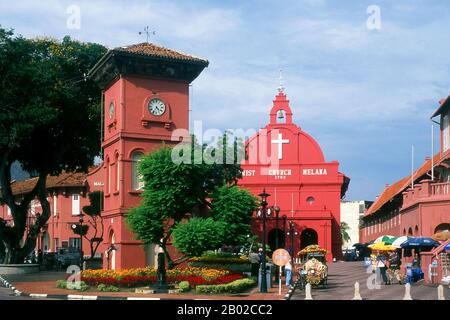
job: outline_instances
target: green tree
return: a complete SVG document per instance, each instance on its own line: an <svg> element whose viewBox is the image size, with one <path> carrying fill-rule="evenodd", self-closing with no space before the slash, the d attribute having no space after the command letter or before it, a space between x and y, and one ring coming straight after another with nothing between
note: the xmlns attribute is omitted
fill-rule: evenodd
<svg viewBox="0 0 450 320"><path fill-rule="evenodd" d="M342 237L343 243L346 243L351 241L351 239L349 235L348 232L350 229L349 225L345 222L341 222L340 225L341 239Z"/></svg>
<svg viewBox="0 0 450 320"><path fill-rule="evenodd" d="M14 35L13 31L0 28L0 185L1 189L0 202L9 206L14 224L10 225L0 218L0 235L3 263L22 263L27 255L35 248L37 236L50 217L50 208L45 187L47 175L57 175L64 171L86 171L99 151L100 124L100 90L94 83L84 76L106 51L102 45L78 42L66 37L61 41L50 39L28 39ZM23 169L37 178L36 184L31 191L18 202L11 190L11 164L19 160ZM42 212L36 214L36 221L27 226L27 218L29 203L36 198L40 201ZM24 238L24 245L20 244Z"/></svg>
<svg viewBox="0 0 450 320"><path fill-rule="evenodd" d="M251 232L251 227L252 215L258 206L258 199L248 191L237 186L232 186L224 185L213 194L211 198L211 216L217 221L224 223L227 231L224 236L223 243L225 245L233 246L245 244L247 237Z"/></svg>
<svg viewBox="0 0 450 320"><path fill-rule="evenodd" d="M194 256L199 256L204 252L208 250L214 250L220 248L222 244L222 242L226 228L225 224L215 221L211 218L202 218L196 217L191 219L186 223L179 224L173 231L173 244L179 251L191 257Z"/></svg>
<svg viewBox="0 0 450 320"><path fill-rule="evenodd" d="M166 245L177 225L186 214L191 214L195 216L198 212L202 212L210 206L208 197L225 183L232 184L240 173L240 164L235 162L226 166L220 161L211 161L216 154L224 151L218 147L209 147L205 145L199 145L193 136L190 141L172 148L165 146L146 156L140 161L139 170L144 182L143 198L139 206L130 210L127 220L130 229L135 233L137 238L147 244L155 243L161 246L168 260L169 267L173 267L175 263L170 256Z"/></svg>

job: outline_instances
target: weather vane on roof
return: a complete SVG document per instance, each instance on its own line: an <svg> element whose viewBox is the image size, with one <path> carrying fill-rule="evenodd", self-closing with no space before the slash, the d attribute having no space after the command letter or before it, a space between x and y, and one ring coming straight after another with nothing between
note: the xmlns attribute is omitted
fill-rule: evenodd
<svg viewBox="0 0 450 320"><path fill-rule="evenodd" d="M279 72L279 84L278 91L281 92L279 93L284 92L283 79L282 73L282 69L280 67Z"/></svg>
<svg viewBox="0 0 450 320"><path fill-rule="evenodd" d="M146 35L146 37L147 41L145 42L149 43L149 39L150 35L155 35L156 33L156 31L150 31L150 30L149 26L147 26L145 27L143 32L141 32L140 30L139 35L142 35L144 32Z"/></svg>

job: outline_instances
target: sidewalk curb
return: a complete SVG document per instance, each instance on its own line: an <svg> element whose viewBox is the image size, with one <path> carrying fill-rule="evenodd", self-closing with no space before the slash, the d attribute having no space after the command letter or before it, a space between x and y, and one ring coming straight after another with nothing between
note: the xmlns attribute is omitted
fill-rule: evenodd
<svg viewBox="0 0 450 320"><path fill-rule="evenodd" d="M10 282L0 275L0 284L7 288L12 290L16 296L21 296L33 298L38 299L50 298L50 299L73 300L210 300L208 299L191 299L183 298L183 299L148 297L131 297L109 296L96 296L90 295L70 294L66 295L60 294L39 294L22 292L16 289Z"/></svg>

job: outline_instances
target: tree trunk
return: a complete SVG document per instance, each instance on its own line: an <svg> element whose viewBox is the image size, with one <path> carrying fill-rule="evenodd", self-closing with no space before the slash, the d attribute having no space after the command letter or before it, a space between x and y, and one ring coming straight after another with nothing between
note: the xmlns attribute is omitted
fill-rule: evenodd
<svg viewBox="0 0 450 320"><path fill-rule="evenodd" d="M6 256L5 263L12 264L23 264L26 258L36 247L36 241L41 230L47 222L50 216L50 206L47 199L45 186L46 184L46 174L41 174L35 187L31 193L26 195L26 196L20 205L15 205L11 211L14 221L14 227L6 226L0 229L0 238L2 238L9 252ZM36 194L40 202L42 210L42 214L36 213L36 222L32 225L28 226L28 232L25 239L24 245L20 247L20 243L24 236L27 225L28 205L35 196L32 194ZM5 238L2 234L7 236Z"/></svg>
<svg viewBox="0 0 450 320"><path fill-rule="evenodd" d="M167 248L167 242L169 239L172 233L173 228L173 224L168 230L161 244L160 245L164 252L167 259L168 265L168 269L172 269L178 264L174 262L170 256L169 252Z"/></svg>

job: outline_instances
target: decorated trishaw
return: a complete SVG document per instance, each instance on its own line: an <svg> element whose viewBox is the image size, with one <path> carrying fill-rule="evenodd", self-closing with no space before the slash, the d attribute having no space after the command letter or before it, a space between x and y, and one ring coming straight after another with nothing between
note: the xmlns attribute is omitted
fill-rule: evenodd
<svg viewBox="0 0 450 320"><path fill-rule="evenodd" d="M327 250L322 248L317 245L311 245L306 247L302 250L298 252L297 257L296 271L298 272L299 285L303 287L308 283L314 286L320 285L325 286L327 285L328 269L326 262L326 258Z"/></svg>

